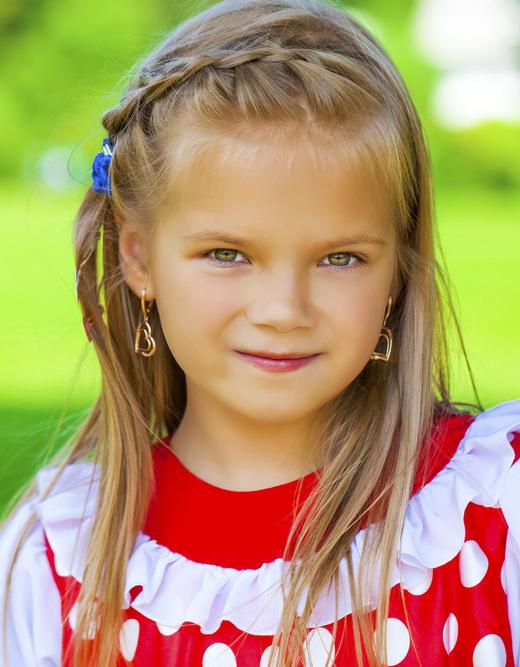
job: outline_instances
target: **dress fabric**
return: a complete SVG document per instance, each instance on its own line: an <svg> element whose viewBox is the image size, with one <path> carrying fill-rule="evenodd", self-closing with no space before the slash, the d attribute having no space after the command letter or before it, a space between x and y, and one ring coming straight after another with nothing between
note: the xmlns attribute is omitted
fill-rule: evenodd
<svg viewBox="0 0 520 667"><path fill-rule="evenodd" d="M439 420L431 438L433 446L422 460L407 508L402 537L393 570L389 619L385 630L388 664L404 667L433 666L514 667L520 664L520 399L500 404L477 415L462 414ZM205 667L266 667L283 600L278 584L287 563L282 556L296 509L318 481L317 471L282 485L253 491L234 491L211 485L188 470L169 447L171 435L153 445L156 488L143 526L126 567L124 622L118 637L120 663L146 667L196 666ZM14 574L12 608L7 619L7 667L73 667L71 662L62 661L67 646L74 641L77 605L87 544L96 507L99 471L92 462L70 464L49 496L40 499L55 470L45 467L37 475L39 495L20 506L0 535L0 594L3 598L6 564L23 523L33 510L38 517L23 547ZM309 621L302 666L323 667L330 649L334 666L356 667L346 564L340 562L340 592L336 641L331 637L335 613L333 588L322 593ZM371 527L359 530L352 548L354 575L359 565L359 553Z"/></svg>

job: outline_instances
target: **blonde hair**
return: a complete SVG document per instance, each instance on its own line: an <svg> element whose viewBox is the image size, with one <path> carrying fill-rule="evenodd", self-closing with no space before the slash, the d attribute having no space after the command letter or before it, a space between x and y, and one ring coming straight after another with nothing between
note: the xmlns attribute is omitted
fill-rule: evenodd
<svg viewBox="0 0 520 667"><path fill-rule="evenodd" d="M60 464L47 495L67 464L90 458L100 467L98 507L86 556L74 645L74 665L116 665L118 648L114 640L121 623L125 572L120 563L128 561L144 519L154 485L151 444L177 428L186 405L185 377L166 343L155 307L149 315L156 343L156 355L147 359L134 354L133 337L140 315L140 303L124 281L118 262L118 228L123 222L150 234L170 192L167 182L179 188L190 165L211 146L225 147L240 137L256 137L275 136L286 129L308 130L316 138L318 158L345 154L380 190L397 233L400 291L387 324L393 329L394 345L390 363L371 362L330 404L319 444L324 466L317 484L295 520L283 558L290 561L284 582L284 605L269 664L274 667L297 664L312 608L325 586L334 581L337 604L339 562L347 559L357 664L363 665L362 646L368 653L370 666L386 663L385 622L388 617L390 578L420 452L424 450L436 416L458 412L448 393L448 312L451 316L467 363L441 255L437 259L429 156L419 118L405 86L386 52L369 31L343 9L321 0L224 0L180 24L131 74L131 80L118 105L103 114L103 126L116 144L111 164L112 198L88 189L77 215L75 229L76 266L81 268L77 289L83 314L93 316L92 338L102 373L101 393L82 425L55 459ZM363 545L359 571L354 578L351 545L362 524L376 528ZM380 570L375 619L367 612L366 601L378 562ZM100 623L96 641L83 641L91 622ZM303 591L308 595L300 617L296 611ZM28 488L21 500L34 494L35 484ZM103 590L102 605L95 604L98 590Z"/></svg>

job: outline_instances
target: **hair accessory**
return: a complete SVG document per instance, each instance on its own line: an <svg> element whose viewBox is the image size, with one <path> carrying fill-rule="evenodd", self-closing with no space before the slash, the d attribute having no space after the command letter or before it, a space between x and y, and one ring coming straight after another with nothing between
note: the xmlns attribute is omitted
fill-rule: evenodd
<svg viewBox="0 0 520 667"><path fill-rule="evenodd" d="M92 340L92 330L94 326L94 319L93 315L85 315L82 319L84 328L88 341L91 342ZM100 303L97 307L98 311L101 316L104 312L104 308Z"/></svg>
<svg viewBox="0 0 520 667"><path fill-rule="evenodd" d="M93 187L96 192L103 193L112 194L110 180L109 168L111 161L115 144L113 144L108 137L103 140L102 151L95 156L92 166L91 176L93 181Z"/></svg>
<svg viewBox="0 0 520 667"><path fill-rule="evenodd" d="M83 324L86 335L89 342L91 342L92 338L91 331L94 324L94 321L92 316L84 316L83 319Z"/></svg>
<svg viewBox="0 0 520 667"><path fill-rule="evenodd" d="M392 297L390 296L388 300L383 323L383 326L380 333L380 340L382 337L385 342L386 346L386 350L382 353L374 351L369 359L380 360L387 362L389 361L392 348L392 330L385 326L392 307Z"/></svg>
<svg viewBox="0 0 520 667"><path fill-rule="evenodd" d="M147 309L145 299L146 289L142 287L141 294L141 307L143 314L143 320L138 324L135 335L134 346L135 353L147 357L153 356L155 353L155 341L151 335L151 328L147 318L151 308L151 304ZM141 348L139 345L141 332L144 332L146 347Z"/></svg>

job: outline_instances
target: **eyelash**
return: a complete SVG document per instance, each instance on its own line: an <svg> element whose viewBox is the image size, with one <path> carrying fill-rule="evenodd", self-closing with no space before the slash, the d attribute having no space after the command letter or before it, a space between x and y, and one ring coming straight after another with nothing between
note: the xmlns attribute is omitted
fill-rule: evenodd
<svg viewBox="0 0 520 667"><path fill-rule="evenodd" d="M236 266L236 262L231 262L220 260L209 255L217 250L229 250L245 256L245 254L235 249L225 248L214 248L203 255L203 257L209 260L211 264L222 266L222 265L231 267ZM327 265L325 266L330 266L334 269L345 270L352 270L359 267L361 265L366 264L366 260L356 254L345 251L333 253L324 256L328 257L331 255L349 255L358 260L358 264L353 266L351 264L343 266Z"/></svg>

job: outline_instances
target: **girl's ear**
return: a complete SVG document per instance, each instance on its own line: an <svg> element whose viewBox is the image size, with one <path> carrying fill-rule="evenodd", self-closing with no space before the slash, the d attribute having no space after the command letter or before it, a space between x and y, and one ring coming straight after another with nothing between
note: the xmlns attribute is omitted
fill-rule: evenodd
<svg viewBox="0 0 520 667"><path fill-rule="evenodd" d="M155 298L152 292L150 282L147 278L148 273L146 263L145 243L141 235L127 224L123 224L119 226L119 259L120 267L126 283L139 299L141 296L141 291L143 287L147 288L145 297L147 301Z"/></svg>

